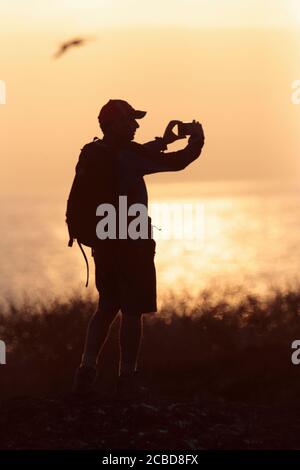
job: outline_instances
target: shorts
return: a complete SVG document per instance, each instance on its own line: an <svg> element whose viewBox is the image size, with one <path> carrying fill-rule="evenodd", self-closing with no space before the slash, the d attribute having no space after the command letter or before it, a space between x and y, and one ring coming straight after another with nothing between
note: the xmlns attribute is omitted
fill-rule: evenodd
<svg viewBox="0 0 300 470"><path fill-rule="evenodd" d="M154 262L156 243L153 238L133 240L132 239L120 240L106 240L101 242L98 247L93 250L95 266L95 276L96 286L99 293L99 308L105 311L110 311L121 310L123 314L127 314L156 313L157 307L156 272Z"/></svg>

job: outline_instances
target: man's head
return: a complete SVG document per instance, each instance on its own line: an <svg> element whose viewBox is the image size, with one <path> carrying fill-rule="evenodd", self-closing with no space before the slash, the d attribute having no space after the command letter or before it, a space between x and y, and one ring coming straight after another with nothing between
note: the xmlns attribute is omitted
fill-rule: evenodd
<svg viewBox="0 0 300 470"><path fill-rule="evenodd" d="M100 127L104 135L113 137L123 141L130 141L134 139L135 131L139 126L137 119L143 118L147 112L144 111L136 110L125 101L116 99L114 100L110 100L101 108L98 118Z"/></svg>

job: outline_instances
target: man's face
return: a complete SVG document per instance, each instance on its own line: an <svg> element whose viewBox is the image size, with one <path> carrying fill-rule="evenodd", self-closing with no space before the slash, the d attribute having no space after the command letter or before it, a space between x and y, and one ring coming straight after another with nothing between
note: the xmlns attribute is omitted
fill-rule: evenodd
<svg viewBox="0 0 300 470"><path fill-rule="evenodd" d="M140 127L136 119L132 118L123 118L118 120L113 123L112 124L110 128L111 129L111 133L119 139L123 141L130 141L134 139L136 129Z"/></svg>

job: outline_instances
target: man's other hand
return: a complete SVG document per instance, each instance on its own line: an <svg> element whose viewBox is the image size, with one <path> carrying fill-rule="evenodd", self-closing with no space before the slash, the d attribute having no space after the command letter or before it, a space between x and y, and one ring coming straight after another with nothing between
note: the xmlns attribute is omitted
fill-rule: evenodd
<svg viewBox="0 0 300 470"><path fill-rule="evenodd" d="M166 129L162 138L164 143L167 145L172 143L180 139L183 139L187 136L179 136L174 133L173 130L174 127L182 121L175 120L171 120L173 121L170 121L166 128Z"/></svg>

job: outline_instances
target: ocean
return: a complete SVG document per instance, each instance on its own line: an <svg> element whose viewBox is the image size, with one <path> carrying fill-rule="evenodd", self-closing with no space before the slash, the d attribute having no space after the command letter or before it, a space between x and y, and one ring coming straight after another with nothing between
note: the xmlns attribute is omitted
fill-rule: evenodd
<svg viewBox="0 0 300 470"><path fill-rule="evenodd" d="M158 305L167 297L173 295L193 300L202 292L210 290L219 295L225 290L231 290L233 298L246 292L263 295L275 288L287 288L298 283L300 258L300 190L295 183L234 181L236 182L195 182L187 184L149 185L150 214L152 208L188 205L200 208L198 224L200 232L189 237L180 235L176 237L169 234L163 240L163 232L165 228L164 217L153 221L156 241L156 262L158 289ZM56 196L2 198L1 279L0 289L1 307L4 311L8 304L51 302L56 299L65 300L75 295L96 296L93 271L93 260L90 255L90 249L86 249L89 258L91 271L89 288L85 288L86 273L84 260L77 246L67 247L68 235L64 220L66 195Z"/></svg>

